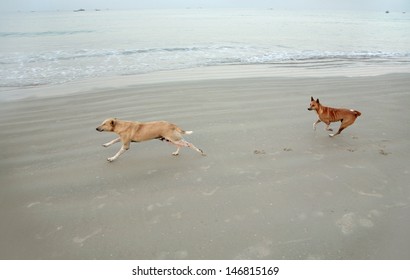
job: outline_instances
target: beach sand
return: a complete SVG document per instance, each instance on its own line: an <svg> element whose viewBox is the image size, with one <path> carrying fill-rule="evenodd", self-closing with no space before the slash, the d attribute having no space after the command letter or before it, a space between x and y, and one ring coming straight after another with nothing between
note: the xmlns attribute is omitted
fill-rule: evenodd
<svg viewBox="0 0 410 280"><path fill-rule="evenodd" d="M8 91L0 105L0 186L0 259L410 259L410 166L409 124L410 74L339 75L325 71L316 75L265 75L251 68L243 75L232 75L222 67L213 75L194 71L157 73L125 78L74 84ZM105 149L102 144L115 138L115 134L98 132L94 129L107 117L142 121L167 120L195 133L185 138L205 151L206 158L189 149L182 149L178 157L171 156L174 146L157 141L131 144L131 149L110 164L106 158L114 155L120 147L119 143ZM330 139L322 122L314 132L311 125L317 118L315 113L307 111L311 95L320 99L325 106L354 108L363 114L339 136ZM340 123L334 123L331 127L337 129Z"/></svg>

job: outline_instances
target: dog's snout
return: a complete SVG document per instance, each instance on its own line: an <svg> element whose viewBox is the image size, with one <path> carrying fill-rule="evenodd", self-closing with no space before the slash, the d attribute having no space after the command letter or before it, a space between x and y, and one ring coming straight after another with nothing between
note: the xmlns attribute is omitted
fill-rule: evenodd
<svg viewBox="0 0 410 280"><path fill-rule="evenodd" d="M102 131L100 127L97 127L96 130L100 132Z"/></svg>
<svg viewBox="0 0 410 280"><path fill-rule="evenodd" d="M309 110L309 111L313 109L310 107L306 109Z"/></svg>

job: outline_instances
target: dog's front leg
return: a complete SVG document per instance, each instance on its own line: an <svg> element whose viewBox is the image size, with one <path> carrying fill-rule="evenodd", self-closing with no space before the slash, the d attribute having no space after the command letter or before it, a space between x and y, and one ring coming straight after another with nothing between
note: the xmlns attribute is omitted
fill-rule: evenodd
<svg viewBox="0 0 410 280"><path fill-rule="evenodd" d="M118 150L117 154L112 157L111 157L107 159L110 163L111 162L115 160L127 150L129 149L129 146L123 145L119 151Z"/></svg>
<svg viewBox="0 0 410 280"><path fill-rule="evenodd" d="M103 144L103 147L108 147L120 141L121 140L119 137L107 143Z"/></svg>
<svg viewBox="0 0 410 280"><path fill-rule="evenodd" d="M317 130L316 129L317 124L321 122L321 121L319 118L317 121L313 123L313 130Z"/></svg>

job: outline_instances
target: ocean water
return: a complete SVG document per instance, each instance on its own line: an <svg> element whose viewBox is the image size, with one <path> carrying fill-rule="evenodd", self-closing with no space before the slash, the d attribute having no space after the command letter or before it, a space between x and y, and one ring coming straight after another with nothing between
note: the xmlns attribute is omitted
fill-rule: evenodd
<svg viewBox="0 0 410 280"><path fill-rule="evenodd" d="M279 67L302 67L323 68L342 67L348 65L369 65L410 66L410 13L358 12L313 12L265 10L225 10L186 9L180 10L89 11L81 12L66 11L0 14L0 87L19 87L50 84L60 84L89 78L139 74L157 71L234 64L268 64Z"/></svg>

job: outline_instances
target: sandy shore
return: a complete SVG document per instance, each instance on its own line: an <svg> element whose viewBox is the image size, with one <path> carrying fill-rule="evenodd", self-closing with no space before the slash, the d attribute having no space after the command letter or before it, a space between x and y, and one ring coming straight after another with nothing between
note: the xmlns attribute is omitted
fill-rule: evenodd
<svg viewBox="0 0 410 280"><path fill-rule="evenodd" d="M82 84L9 91L0 103L1 158L0 167L0 259L410 259L410 197L409 138L410 74L398 74L346 77L334 75L281 77L261 75L251 69L253 75L197 76L175 79L167 73L147 75L143 82L113 82L81 90ZM113 164L105 160L119 150L119 144L105 149L100 145L115 138L114 134L97 132L95 128L104 119L111 116L131 120L149 121L165 119L195 133L185 138L208 153L206 158L188 149L182 150L179 157L170 156L175 147L156 141L136 144ZM362 112L362 116L339 136L330 139L320 123L316 132L311 129L316 115L306 110L311 95L320 98L324 105L353 108Z"/></svg>

